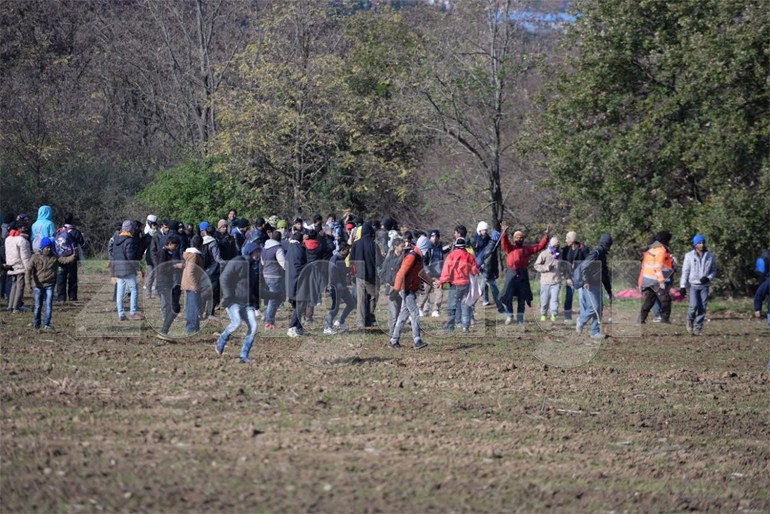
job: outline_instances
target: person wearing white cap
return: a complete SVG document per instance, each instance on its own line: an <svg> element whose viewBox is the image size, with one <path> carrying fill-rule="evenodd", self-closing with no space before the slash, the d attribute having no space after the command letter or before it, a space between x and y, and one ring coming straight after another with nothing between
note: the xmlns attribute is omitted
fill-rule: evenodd
<svg viewBox="0 0 770 514"><path fill-rule="evenodd" d="M534 269L540 273L540 321L546 321L547 317L547 313L549 309L551 314L550 319L553 323L557 320L559 304L559 298L561 286L561 282L563 278L563 271L560 265L560 258L559 241L557 237L552 237L549 242L548 247L539 254L534 264Z"/></svg>
<svg viewBox="0 0 770 514"><path fill-rule="evenodd" d="M474 250L476 257L476 262L480 270L480 276L485 280L484 290L484 305L488 304L488 297L487 286L492 292L492 296L499 313L504 313L505 309L500 299L500 292L497 283L499 276L499 248L500 236L498 232L490 233L488 222L482 221L478 223L476 232L471 240L471 246Z"/></svg>
<svg viewBox="0 0 770 514"><path fill-rule="evenodd" d="M154 223L157 227L158 220L158 216L153 214L148 214L146 218L146 222L144 228L144 234L147 234L151 231L151 227Z"/></svg>

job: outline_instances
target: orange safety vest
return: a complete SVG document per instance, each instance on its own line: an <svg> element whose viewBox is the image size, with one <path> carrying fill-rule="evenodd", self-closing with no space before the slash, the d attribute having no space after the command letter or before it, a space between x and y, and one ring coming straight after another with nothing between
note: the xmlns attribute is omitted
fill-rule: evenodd
<svg viewBox="0 0 770 514"><path fill-rule="evenodd" d="M638 280L638 285L640 288L653 287L665 281L673 272L673 257L664 245L656 241L643 255L641 270Z"/></svg>

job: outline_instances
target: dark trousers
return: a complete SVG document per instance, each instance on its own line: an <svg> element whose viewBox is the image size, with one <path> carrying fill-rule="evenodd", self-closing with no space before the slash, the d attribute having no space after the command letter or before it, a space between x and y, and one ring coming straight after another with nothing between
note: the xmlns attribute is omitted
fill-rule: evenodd
<svg viewBox="0 0 770 514"><path fill-rule="evenodd" d="M640 317L641 323L645 322L649 313L656 301L660 301L661 309L661 321L665 323L670 323L671 305L671 298L668 286L664 289L648 287L643 289L643 302Z"/></svg>
<svg viewBox="0 0 770 514"><path fill-rule="evenodd" d="M76 302L78 298L78 262L77 260L73 262L59 267L56 278L57 300L60 301L64 301L68 299Z"/></svg>
<svg viewBox="0 0 770 514"><path fill-rule="evenodd" d="M348 289L344 285L332 286L329 291L331 302L331 307L327 314L326 325L328 327L332 327L336 316L339 310L340 300L345 303L345 307L339 319L339 322L344 324L347 317L356 305L355 300Z"/></svg>
<svg viewBox="0 0 770 514"><path fill-rule="evenodd" d="M290 303L294 309L292 315L290 322L290 328L295 328L298 334L303 334L303 327L301 323L301 316L305 309L305 302L303 301L290 300Z"/></svg>

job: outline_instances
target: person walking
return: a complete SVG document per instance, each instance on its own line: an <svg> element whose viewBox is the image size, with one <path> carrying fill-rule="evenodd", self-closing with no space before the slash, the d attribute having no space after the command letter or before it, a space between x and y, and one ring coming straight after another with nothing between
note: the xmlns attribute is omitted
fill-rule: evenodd
<svg viewBox="0 0 770 514"><path fill-rule="evenodd" d="M340 245L339 250L334 253L328 263L328 282L327 289L330 295L331 305L326 318L326 324L324 330L324 334L330 335L335 334L334 327L346 333L348 329L345 321L350 312L355 308L356 304L355 300L347 287L349 270L345 262L350 250L349 246L343 242ZM345 307L337 321L335 319L339 311L339 306L341 301L345 303Z"/></svg>
<svg viewBox="0 0 770 514"><path fill-rule="evenodd" d="M517 298L517 324L524 324L525 303L530 306L533 298L529 281L528 267L531 256L546 249L550 235L550 225L547 229L539 243L532 245L525 245L523 231L515 231L512 242L508 234L508 225L502 225L502 247L506 255L506 262L507 266L505 287L501 300L506 308L506 316L505 325L513 323L513 299Z"/></svg>
<svg viewBox="0 0 770 514"><path fill-rule="evenodd" d="M395 279L403 260L405 244L401 237L396 237L391 242L391 247L386 256L380 271L380 277L388 303L388 335L392 337L394 331L395 325L401 310L402 303L400 294L394 290Z"/></svg>
<svg viewBox="0 0 770 514"><path fill-rule="evenodd" d="M411 322L414 349L421 349L429 346L421 338L420 316L416 296L420 288L421 276L423 269L423 257L418 249L410 240L405 246L405 255L395 279L393 290L400 295L402 302L400 311L389 342L389 347L394 349L401 348L399 341L401 332L408 318Z"/></svg>
<svg viewBox="0 0 770 514"><path fill-rule="evenodd" d="M378 286L377 281L377 271L383 260L375 240L375 231L371 223L366 222L362 225L361 237L354 242L351 248L350 261L355 264L356 288L356 293L359 327L369 327L377 323L374 314L376 303Z"/></svg>
<svg viewBox="0 0 770 514"><path fill-rule="evenodd" d="M559 242L558 237L552 237L549 242L548 247L539 254L534 264L534 269L540 273L540 321L546 321L549 308L550 310L550 319L552 323L557 321L560 298L561 283L563 278L564 269L561 265Z"/></svg>
<svg viewBox="0 0 770 514"><path fill-rule="evenodd" d="M437 228L430 231L429 240L430 245L426 247L424 263L425 269L432 279L431 285L425 284L426 290L419 306L422 317L428 313L425 309L426 304L430 303L432 307L431 317L437 318L440 317L440 309L443 299L443 290L439 282L444 264L444 259L443 244L440 239L440 232Z"/></svg>
<svg viewBox="0 0 770 514"><path fill-rule="evenodd" d="M640 325L646 323L647 317L657 300L661 303L661 323L670 324L671 305L670 280L674 272L673 258L668 247L671 237L670 232L662 231L656 235L655 240L644 253L638 283L644 299L642 304L639 321Z"/></svg>
<svg viewBox="0 0 770 514"><path fill-rule="evenodd" d="M293 309L290 326L286 334L290 337L298 337L304 335L304 330L301 320L305 307L305 302L309 295L310 281L305 278L302 274L307 262L306 248L303 244L304 239L304 235L302 231L297 231L291 236L286 254L286 281L288 292L288 297Z"/></svg>
<svg viewBox="0 0 770 514"><path fill-rule="evenodd" d="M143 315L138 312L139 307L137 274L140 270L139 242L135 236L136 224L131 220L125 220L122 224L119 233L113 237L110 253L112 275L117 278L116 299L117 313L120 321L125 321L126 319L137 320L145 319ZM127 290L130 296L130 313L126 317L124 305L124 298Z"/></svg>
<svg viewBox="0 0 770 514"><path fill-rule="evenodd" d="M685 255L680 283L680 292L683 296L690 295L689 306L686 323L687 332L695 336L701 336L708 308L708 302L710 286L717 274L717 264L715 255L707 249L705 236L696 233L692 241L693 249Z"/></svg>
<svg viewBox="0 0 770 514"><path fill-rule="evenodd" d="M155 284L160 303L162 318L162 326L157 337L162 340L171 341L168 335L171 325L181 310L181 277L184 266L178 253L180 242L179 236L175 234L170 234L163 238L165 244L157 250L153 260L155 264Z"/></svg>
<svg viewBox="0 0 770 514"><path fill-rule="evenodd" d="M585 325L590 321L592 321L590 337L596 339L602 339L606 337L601 331L601 322L603 311L603 301L601 289L603 285L611 302L613 298L611 280L607 260L607 256L612 246L613 241L611 235L606 233L601 235L599 245L591 251L585 259L576 267L571 280L573 287L579 291L580 316L576 324L576 334L582 334Z"/></svg>
<svg viewBox="0 0 770 514"><path fill-rule="evenodd" d="M200 235L196 234L190 240L191 246L185 250L183 254L184 266L181 284L181 290L185 292L186 305L185 309L186 327L186 335L192 335L196 333L200 330L200 317L201 295L203 288L203 278L205 274L204 268L205 264L202 252L203 240Z"/></svg>
<svg viewBox="0 0 770 514"><path fill-rule="evenodd" d="M60 257L55 254L55 241L46 237L41 242L41 249L32 256L26 270L26 280L34 297L33 328L38 331L41 327L41 312L44 308L44 315L42 321L42 327L45 332L54 329L51 325L53 305L54 287L56 283L57 271L59 266L66 265L76 260L77 256L73 254Z"/></svg>
<svg viewBox="0 0 770 514"><path fill-rule="evenodd" d="M285 301L285 284L286 258L282 243L282 232L276 229L271 235L271 239L267 241L266 245L261 253L261 266L266 288L268 291L266 295L268 301L264 316L264 327L266 331L275 330L275 318L278 308Z"/></svg>

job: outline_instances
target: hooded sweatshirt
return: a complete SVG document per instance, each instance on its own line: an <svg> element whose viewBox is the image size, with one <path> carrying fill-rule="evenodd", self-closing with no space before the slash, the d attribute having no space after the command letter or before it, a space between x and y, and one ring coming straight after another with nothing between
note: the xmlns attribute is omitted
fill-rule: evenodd
<svg viewBox="0 0 770 514"><path fill-rule="evenodd" d="M56 226L52 220L53 215L53 211L51 207L44 205L39 208L38 212L37 219L31 228L32 242L32 247L35 252L39 251L42 239L46 237L53 238L56 231Z"/></svg>
<svg viewBox="0 0 770 514"><path fill-rule="evenodd" d="M185 265L182 276L181 289L185 291L200 292L201 288L201 283L204 272L203 267L205 263L201 251L194 247L190 247L184 251L183 257Z"/></svg>
<svg viewBox="0 0 770 514"><path fill-rule="evenodd" d="M350 255L350 261L356 264L356 277L372 284L376 283L377 277L377 268L381 263L382 257L378 247L374 239L375 232L371 224L367 222L363 225L360 238L354 242Z"/></svg>

